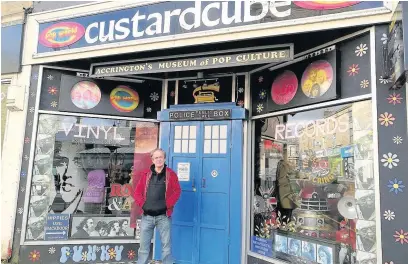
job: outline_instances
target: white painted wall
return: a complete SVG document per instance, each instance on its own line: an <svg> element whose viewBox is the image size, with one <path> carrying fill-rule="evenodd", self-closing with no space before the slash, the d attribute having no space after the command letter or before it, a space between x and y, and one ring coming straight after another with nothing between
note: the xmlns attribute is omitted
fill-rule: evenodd
<svg viewBox="0 0 408 264"><path fill-rule="evenodd" d="M19 85L21 90L20 92L24 94L24 109L21 111L12 111L8 110L8 115L6 123L1 159L1 215L0 219L1 231L1 260L6 259L7 257L9 246L12 245L13 234L16 211L19 183L21 162L23 147L23 142L25 130L26 110L28 99L28 90L31 68L31 66L24 66L20 74L15 74L11 76L11 85Z"/></svg>

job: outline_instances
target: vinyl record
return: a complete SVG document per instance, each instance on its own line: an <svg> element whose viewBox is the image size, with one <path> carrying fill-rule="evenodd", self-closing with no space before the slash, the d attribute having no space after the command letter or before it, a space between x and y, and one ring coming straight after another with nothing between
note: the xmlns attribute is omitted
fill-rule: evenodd
<svg viewBox="0 0 408 264"><path fill-rule="evenodd" d="M337 206L338 208L339 213L344 217L348 219L356 219L357 217L356 206L356 202L354 198L346 196L340 199Z"/></svg>

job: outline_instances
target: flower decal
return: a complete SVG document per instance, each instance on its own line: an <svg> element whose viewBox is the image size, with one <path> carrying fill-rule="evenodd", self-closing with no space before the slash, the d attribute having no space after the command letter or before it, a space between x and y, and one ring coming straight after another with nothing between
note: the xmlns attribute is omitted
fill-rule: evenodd
<svg viewBox="0 0 408 264"><path fill-rule="evenodd" d="M30 107L29 110L30 113L32 113L36 110L35 109L34 107Z"/></svg>
<svg viewBox="0 0 408 264"><path fill-rule="evenodd" d="M366 80L362 80L360 83L360 87L364 89L369 87L369 81L365 79Z"/></svg>
<svg viewBox="0 0 408 264"><path fill-rule="evenodd" d="M50 103L51 107L56 108L58 104L56 101L53 101Z"/></svg>
<svg viewBox="0 0 408 264"><path fill-rule="evenodd" d="M383 78L383 76L379 76L381 77L379 79L380 83L384 84L388 84L390 81L390 79L388 78Z"/></svg>
<svg viewBox="0 0 408 264"><path fill-rule="evenodd" d="M146 110L146 111L150 113L151 111L152 113L152 108L151 107L147 107Z"/></svg>
<svg viewBox="0 0 408 264"><path fill-rule="evenodd" d="M150 94L150 98L152 101L156 101L159 100L159 96L158 93L154 92Z"/></svg>
<svg viewBox="0 0 408 264"><path fill-rule="evenodd" d="M352 64L352 66L349 66L349 70L347 71L349 74L349 76L354 76L359 73L360 68L358 66L360 65L356 64Z"/></svg>
<svg viewBox="0 0 408 264"><path fill-rule="evenodd" d="M395 242L400 242L401 244L408 243L408 232L406 232L402 229L399 231L395 231L395 235L393 235L396 240Z"/></svg>
<svg viewBox="0 0 408 264"><path fill-rule="evenodd" d="M24 158L25 161L28 161L29 160L29 156L27 155L25 155Z"/></svg>
<svg viewBox="0 0 408 264"><path fill-rule="evenodd" d="M393 125L393 121L395 121L395 117L390 113L386 112L382 113L384 114L380 114L379 122L380 121L381 123L380 124L385 126L388 127L389 125Z"/></svg>
<svg viewBox="0 0 408 264"><path fill-rule="evenodd" d="M239 93L243 93L244 92L244 88L240 87L239 86L238 91Z"/></svg>
<svg viewBox="0 0 408 264"><path fill-rule="evenodd" d="M27 137L24 139L24 143L28 144L29 142L30 144L30 139L31 138Z"/></svg>
<svg viewBox="0 0 408 264"><path fill-rule="evenodd" d="M127 254L129 260L133 260L135 258L136 254L134 250L129 250Z"/></svg>
<svg viewBox="0 0 408 264"><path fill-rule="evenodd" d="M403 139L401 139L403 138L399 136L395 136L394 138L393 136L393 142L398 145L401 144L402 144Z"/></svg>
<svg viewBox="0 0 408 264"><path fill-rule="evenodd" d="M381 39L383 45L387 44L388 40L388 38L387 34L383 33Z"/></svg>
<svg viewBox="0 0 408 264"><path fill-rule="evenodd" d="M385 219L389 221L394 220L395 216L395 213L393 211L389 210L385 211L383 215Z"/></svg>
<svg viewBox="0 0 408 264"><path fill-rule="evenodd" d="M21 178L22 176L23 178L27 176L27 173L24 171L23 170L20 174Z"/></svg>
<svg viewBox="0 0 408 264"><path fill-rule="evenodd" d="M398 192L403 192L403 188L405 188L405 185L404 187L403 182L396 179L394 179L394 181L389 180L389 184L386 186L390 188L389 192L395 192L393 193L398 194Z"/></svg>
<svg viewBox="0 0 408 264"><path fill-rule="evenodd" d="M388 154L384 154L382 160L381 158L381 162L383 162L383 166L388 168L391 169L398 166L399 159L396 157L399 157L395 154L389 153Z"/></svg>
<svg viewBox="0 0 408 264"><path fill-rule="evenodd" d="M52 254L51 255L55 253L56 251L55 247L50 247L52 248L49 248L48 252L50 253L48 254Z"/></svg>
<svg viewBox="0 0 408 264"><path fill-rule="evenodd" d="M392 105L400 104L402 99L404 99L399 95L401 94L396 94L395 91L392 95L391 93L387 99L389 104L394 104Z"/></svg>
<svg viewBox="0 0 408 264"><path fill-rule="evenodd" d="M259 114L260 113L262 112L264 108L263 104L258 104L256 110Z"/></svg>
<svg viewBox="0 0 408 264"><path fill-rule="evenodd" d="M116 252L114 248L110 248L108 251L108 256L109 254L110 259L114 259L116 256Z"/></svg>
<svg viewBox="0 0 408 264"><path fill-rule="evenodd" d="M261 76L258 78L258 82L261 83L262 83L264 79L263 76Z"/></svg>
<svg viewBox="0 0 408 264"><path fill-rule="evenodd" d="M362 44L362 42L358 47L357 45L355 52L356 56L360 56L361 57L367 53L368 48L366 44Z"/></svg>
<svg viewBox="0 0 408 264"><path fill-rule="evenodd" d="M31 92L30 95L31 97L35 97L36 95L36 93L35 92Z"/></svg>
<svg viewBox="0 0 408 264"><path fill-rule="evenodd" d="M86 251L82 253L82 257L81 260L86 261L88 260L88 256L87 258L88 252Z"/></svg>
<svg viewBox="0 0 408 264"><path fill-rule="evenodd" d="M265 90L261 90L259 94L259 98L262 99L264 99L266 96L266 91Z"/></svg>
<svg viewBox="0 0 408 264"><path fill-rule="evenodd" d="M74 252L72 251L74 250L69 250L68 252L67 250L65 254L66 256L68 258L72 257Z"/></svg>
<svg viewBox="0 0 408 264"><path fill-rule="evenodd" d="M18 208L17 212L19 212L17 213L21 215L23 213L23 209L21 206L20 208Z"/></svg>
<svg viewBox="0 0 408 264"><path fill-rule="evenodd" d="M172 91L170 94L171 97L175 97L175 91Z"/></svg>
<svg viewBox="0 0 408 264"><path fill-rule="evenodd" d="M50 86L48 89L48 93L52 95L53 95L57 94L58 90L55 86Z"/></svg>
<svg viewBox="0 0 408 264"><path fill-rule="evenodd" d="M237 103L238 105L242 107L244 105L244 101L243 100L239 100Z"/></svg>
<svg viewBox="0 0 408 264"><path fill-rule="evenodd" d="M32 262L36 262L36 261L40 260L40 252L36 250L33 250L33 251L29 253L29 258Z"/></svg>
<svg viewBox="0 0 408 264"><path fill-rule="evenodd" d="M48 75L47 78L49 80L53 80L54 78L54 76L52 75Z"/></svg>

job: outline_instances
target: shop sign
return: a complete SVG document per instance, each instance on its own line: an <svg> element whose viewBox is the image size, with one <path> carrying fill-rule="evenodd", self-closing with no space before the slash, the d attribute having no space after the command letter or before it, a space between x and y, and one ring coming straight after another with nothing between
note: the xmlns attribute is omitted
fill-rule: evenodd
<svg viewBox="0 0 408 264"><path fill-rule="evenodd" d="M215 110L201 110L179 111L170 111L169 114L169 119L172 120L204 120L225 119L231 119L232 113L231 109L219 109Z"/></svg>
<svg viewBox="0 0 408 264"><path fill-rule="evenodd" d="M39 42L43 45L47 47L55 48L67 46L72 44L78 41L84 36L85 32L85 28L81 24L74 22L62 22L53 25L47 28L42 31L39 37Z"/></svg>
<svg viewBox="0 0 408 264"><path fill-rule="evenodd" d="M266 239L255 236L252 236L251 239L251 251L259 254L265 256L272 257L272 253L273 249L272 244L273 241L270 239Z"/></svg>
<svg viewBox="0 0 408 264"><path fill-rule="evenodd" d="M39 44L36 52L41 53L65 49L72 49L91 46L168 36L174 36L183 35L194 32L203 32L217 29L230 28L249 25L274 24L284 21L312 17L383 7L382 1L377 2L349 1L313 1L309 2L297 1L176 1L165 2L106 12L87 16L83 16L59 21L40 23L39 30Z"/></svg>
<svg viewBox="0 0 408 264"><path fill-rule="evenodd" d="M62 141L67 140L72 140L78 143L91 144L109 144L129 146L130 142L130 127L99 126L95 126L83 124L66 123L62 123L62 126L65 137Z"/></svg>
<svg viewBox="0 0 408 264"><path fill-rule="evenodd" d="M211 68L231 67L256 64L264 64L276 62L290 61L293 57L292 46L282 49L269 49L264 51L260 51L241 53L212 56L162 61L132 63L116 65L102 66L92 66L91 71L91 77L102 77L115 75L144 74L160 72L167 72L193 70L197 70Z"/></svg>
<svg viewBox="0 0 408 264"><path fill-rule="evenodd" d="M281 124L276 125L275 132L275 138L279 140L289 139L300 138L304 136L311 138L315 138L323 136L332 135L340 132L341 133L349 131L349 123L346 115L342 115L341 117L337 118L331 117L323 119L315 120L304 122L293 123Z"/></svg>
<svg viewBox="0 0 408 264"><path fill-rule="evenodd" d="M44 239L47 240L64 240L68 239L69 225L70 214L48 214L47 216L45 228L45 235Z"/></svg>

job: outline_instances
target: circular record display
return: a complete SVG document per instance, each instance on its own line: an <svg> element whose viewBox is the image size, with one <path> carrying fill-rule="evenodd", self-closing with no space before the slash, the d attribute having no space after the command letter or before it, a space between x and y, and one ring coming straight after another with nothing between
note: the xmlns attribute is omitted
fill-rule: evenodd
<svg viewBox="0 0 408 264"><path fill-rule="evenodd" d="M305 95L310 98L317 98L323 95L327 92L331 85L333 81L333 69L330 63L324 60L319 60L312 63L307 67L302 76L301 83L302 90Z"/></svg>
<svg viewBox="0 0 408 264"><path fill-rule="evenodd" d="M133 90L129 87L124 85L120 85L111 91L110 96L110 101L112 105L117 111L122 112L130 112L137 108L139 104L139 96L137 92Z"/></svg>
<svg viewBox="0 0 408 264"><path fill-rule="evenodd" d="M71 90L71 100L73 104L77 107L81 109L91 109L95 107L100 102L101 98L101 92L99 87L94 83L90 81L82 81L77 83L76 83Z"/></svg>
<svg viewBox="0 0 408 264"><path fill-rule="evenodd" d="M284 72L277 76L272 85L271 89L271 93L272 99L276 104L280 105L284 105L290 102L294 97L297 91L298 87L298 80L294 72L287 70L284 71Z"/></svg>

